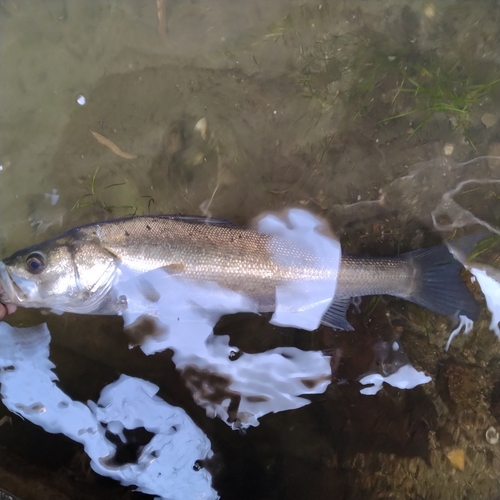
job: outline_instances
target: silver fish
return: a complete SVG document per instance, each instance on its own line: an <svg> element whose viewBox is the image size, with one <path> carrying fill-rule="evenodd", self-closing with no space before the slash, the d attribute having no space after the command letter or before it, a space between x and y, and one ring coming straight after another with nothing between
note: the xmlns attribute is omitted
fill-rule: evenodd
<svg viewBox="0 0 500 500"><path fill-rule="evenodd" d="M311 255L299 245L295 245L284 239L254 230L237 227L225 221L185 216L140 216L89 224L72 229L56 237L17 252L0 262L0 283L3 287L0 301L26 307L40 307L85 314L111 314L119 311L119 304L110 299L110 290L123 268L138 274L161 268L168 273L188 279L214 282L222 287L244 294L256 301L260 312L274 311L276 287L301 280L328 280L335 274L337 285L334 300L321 322L332 327L347 330L352 329L345 316L351 297L386 294L411 301L440 314L456 317L464 315L474 320L478 314L478 305L460 276L462 268L444 245L388 258L378 258L362 256L342 256L340 267L325 265L319 267L312 262Z"/></svg>

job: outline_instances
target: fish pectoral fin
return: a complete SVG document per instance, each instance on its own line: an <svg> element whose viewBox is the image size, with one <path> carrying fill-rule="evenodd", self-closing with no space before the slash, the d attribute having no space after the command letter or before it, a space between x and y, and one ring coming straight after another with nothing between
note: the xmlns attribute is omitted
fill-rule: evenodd
<svg viewBox="0 0 500 500"><path fill-rule="evenodd" d="M347 321L346 316L347 311L351 303L351 298L334 298L328 309L324 315L321 322L324 325L336 329L348 331L352 331L354 330L350 323Z"/></svg>

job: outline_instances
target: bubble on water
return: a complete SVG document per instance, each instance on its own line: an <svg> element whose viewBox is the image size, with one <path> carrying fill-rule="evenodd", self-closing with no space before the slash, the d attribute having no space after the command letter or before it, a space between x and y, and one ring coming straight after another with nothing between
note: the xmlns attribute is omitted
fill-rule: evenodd
<svg viewBox="0 0 500 500"><path fill-rule="evenodd" d="M488 443L493 445L497 444L500 440L500 434L496 429L495 427L491 426L486 430L485 436Z"/></svg>

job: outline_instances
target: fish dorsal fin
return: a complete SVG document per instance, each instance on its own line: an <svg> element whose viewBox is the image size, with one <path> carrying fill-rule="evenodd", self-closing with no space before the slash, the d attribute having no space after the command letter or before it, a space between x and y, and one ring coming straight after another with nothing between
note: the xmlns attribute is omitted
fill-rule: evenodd
<svg viewBox="0 0 500 500"><path fill-rule="evenodd" d="M197 216L178 214L174 214L172 215L161 215L155 216L161 218L166 218L179 221L196 224L202 224L218 226L225 227L237 227L234 223L226 219L210 218L203 216Z"/></svg>
<svg viewBox="0 0 500 500"><path fill-rule="evenodd" d="M334 298L328 309L324 315L321 322L324 325L336 329L348 331L352 331L354 329L347 320L346 315L348 309L351 303L351 298Z"/></svg>

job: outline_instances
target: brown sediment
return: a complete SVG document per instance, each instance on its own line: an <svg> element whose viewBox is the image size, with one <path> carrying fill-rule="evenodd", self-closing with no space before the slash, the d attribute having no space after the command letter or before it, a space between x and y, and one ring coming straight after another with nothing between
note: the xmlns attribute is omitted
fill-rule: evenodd
<svg viewBox="0 0 500 500"><path fill-rule="evenodd" d="M320 384L325 381L331 381L331 377L319 377L315 379L301 379L302 384L308 389L311 390L313 389Z"/></svg>
<svg viewBox="0 0 500 500"><path fill-rule="evenodd" d="M124 332L127 336L132 346L133 345L142 345L149 338L156 338L165 333L166 333L166 329L159 326L154 318L149 316L143 315L131 324L125 327L124 328Z"/></svg>
<svg viewBox="0 0 500 500"><path fill-rule="evenodd" d="M164 266L163 269L169 274L179 274L183 273L186 269L186 266L182 263L174 263Z"/></svg>

